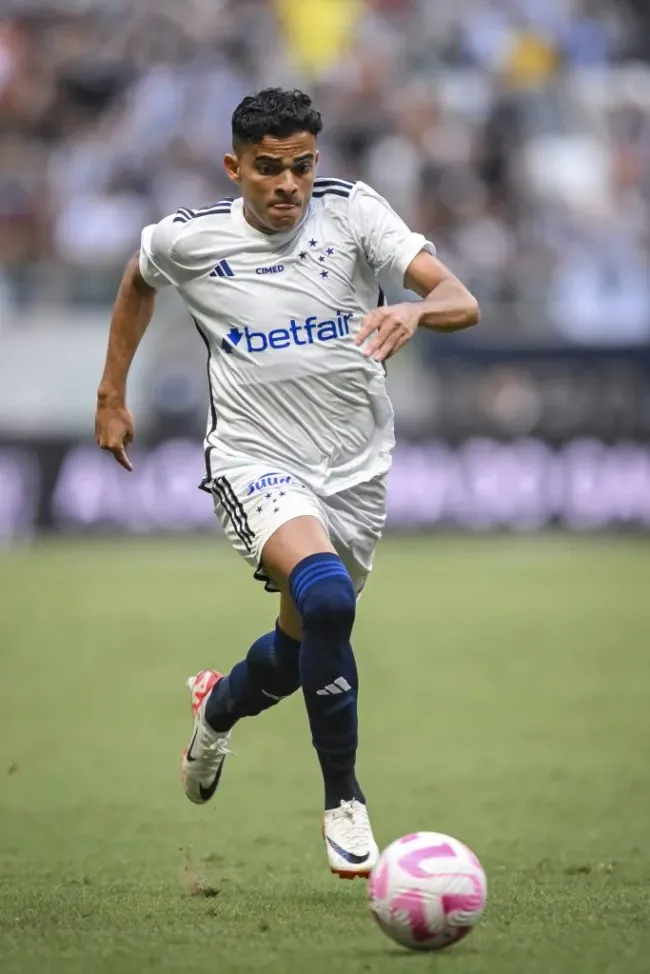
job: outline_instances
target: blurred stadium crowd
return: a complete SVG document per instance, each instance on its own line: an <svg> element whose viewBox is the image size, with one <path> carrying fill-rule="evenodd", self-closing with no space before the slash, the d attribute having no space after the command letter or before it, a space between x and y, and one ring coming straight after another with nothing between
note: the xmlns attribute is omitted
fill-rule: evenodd
<svg viewBox="0 0 650 974"><path fill-rule="evenodd" d="M195 207L229 194L219 159L229 147L229 120L234 105L253 88L274 84L303 86L314 94L324 115L321 173L365 179L386 195L406 220L436 241L439 252L489 306L508 310L496 317L497 328L537 334L547 331L576 342L645 342L650 336L650 7L609 0L245 0L20 0L0 7L0 305L15 308L39 303L90 306L111 302L124 261L137 246L141 227L182 205Z"/></svg>

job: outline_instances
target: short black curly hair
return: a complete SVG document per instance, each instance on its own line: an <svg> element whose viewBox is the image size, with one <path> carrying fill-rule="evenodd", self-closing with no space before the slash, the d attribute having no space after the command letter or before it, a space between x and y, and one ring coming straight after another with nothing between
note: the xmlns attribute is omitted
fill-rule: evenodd
<svg viewBox="0 0 650 974"><path fill-rule="evenodd" d="M267 88L244 98L234 111L232 118L232 130L233 146L236 151L239 145L260 143L266 135L278 138L286 138L298 132L307 132L317 137L322 129L322 121L320 113L314 108L310 96L297 89Z"/></svg>

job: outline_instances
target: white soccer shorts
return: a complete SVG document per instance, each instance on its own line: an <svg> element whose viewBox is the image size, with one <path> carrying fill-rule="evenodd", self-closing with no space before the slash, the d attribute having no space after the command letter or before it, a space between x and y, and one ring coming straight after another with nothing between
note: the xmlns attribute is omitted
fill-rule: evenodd
<svg viewBox="0 0 650 974"><path fill-rule="evenodd" d="M245 463L231 467L226 475L214 477L212 489L216 515L230 543L254 569L255 578L265 583L267 591L278 592L277 587L264 571L261 558L265 544L278 528L297 517L308 515L319 519L350 575L358 596L371 570L375 551L386 521L386 476L381 476L328 497L320 497L289 472L280 470L270 471L268 466Z"/></svg>

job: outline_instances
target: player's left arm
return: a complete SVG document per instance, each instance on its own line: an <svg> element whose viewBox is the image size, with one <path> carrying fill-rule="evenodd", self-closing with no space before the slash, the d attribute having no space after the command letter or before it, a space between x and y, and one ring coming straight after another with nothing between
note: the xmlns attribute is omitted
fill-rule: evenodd
<svg viewBox="0 0 650 974"><path fill-rule="evenodd" d="M478 324L480 317L479 303L462 282L438 259L423 249L414 259L407 269L405 276L405 286L420 296L424 301L415 305L420 314L418 326L438 331L456 331Z"/></svg>
<svg viewBox="0 0 650 974"><path fill-rule="evenodd" d="M471 327L480 321L480 309L476 299L459 279L440 261L426 250L421 250L411 262L405 273L404 285L419 295L423 300L376 308L364 321L357 337L357 345L369 339L363 353L381 362L391 356L410 340L420 327L440 332L451 332Z"/></svg>

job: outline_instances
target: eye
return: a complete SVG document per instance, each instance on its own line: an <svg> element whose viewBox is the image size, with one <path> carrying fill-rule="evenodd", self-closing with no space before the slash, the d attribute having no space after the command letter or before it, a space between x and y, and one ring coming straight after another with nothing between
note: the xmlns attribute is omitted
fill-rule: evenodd
<svg viewBox="0 0 650 974"><path fill-rule="evenodd" d="M265 175L272 175L274 172L274 167L270 163L260 162L257 167L260 174Z"/></svg>
<svg viewBox="0 0 650 974"><path fill-rule="evenodd" d="M299 174L305 174L311 171L313 167L313 162L306 160L301 162L295 167L294 171Z"/></svg>

